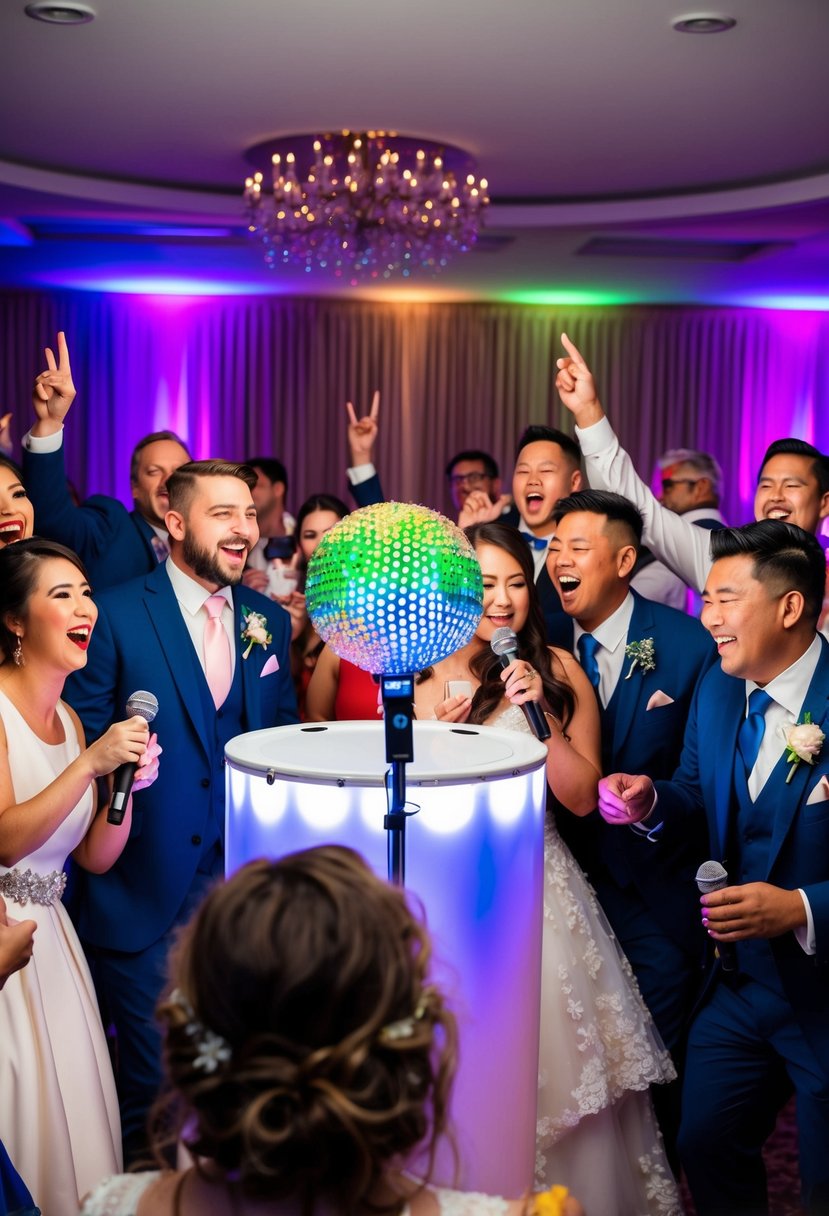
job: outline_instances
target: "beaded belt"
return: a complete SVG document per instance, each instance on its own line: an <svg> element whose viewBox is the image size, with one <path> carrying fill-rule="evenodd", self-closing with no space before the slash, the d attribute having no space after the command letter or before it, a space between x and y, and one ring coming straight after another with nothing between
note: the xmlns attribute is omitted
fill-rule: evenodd
<svg viewBox="0 0 829 1216"><path fill-rule="evenodd" d="M43 905L49 905L61 899L67 882L67 875L61 871L53 871L46 875L35 874L29 869L22 871L13 869L0 876L0 895L7 897L22 905L31 902Z"/></svg>

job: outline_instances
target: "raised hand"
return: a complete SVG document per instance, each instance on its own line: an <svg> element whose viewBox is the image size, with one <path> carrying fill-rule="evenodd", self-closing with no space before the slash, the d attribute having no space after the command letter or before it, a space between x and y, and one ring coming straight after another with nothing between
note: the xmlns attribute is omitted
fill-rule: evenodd
<svg viewBox="0 0 829 1216"><path fill-rule="evenodd" d="M556 364L558 369L555 382L561 401L574 416L577 426L588 427L605 416L598 397L594 379L582 355L566 334L562 332L561 341L567 353L566 357L557 359Z"/></svg>
<svg viewBox="0 0 829 1216"><path fill-rule="evenodd" d="M121 765L127 763L140 763L149 743L149 728L146 720L137 715L127 720L115 723L97 740L89 746L86 753L87 759L92 765L95 776L105 776L113 772Z"/></svg>
<svg viewBox="0 0 829 1216"><path fill-rule="evenodd" d="M599 799L598 808L603 820L612 825L626 825L644 820L653 809L655 804L655 793L652 781L646 776L634 776L617 772L599 781Z"/></svg>
<svg viewBox="0 0 829 1216"><path fill-rule="evenodd" d="M506 506L511 502L510 494L503 494L493 503L486 492L478 490L469 493L458 516L458 525L461 529L466 528L478 523L498 521Z"/></svg>
<svg viewBox="0 0 829 1216"><path fill-rule="evenodd" d="M372 463L372 454L378 431L380 391L376 390L373 395L369 414L357 420L353 403L349 401L345 404L349 421L347 432L352 467Z"/></svg>
<svg viewBox="0 0 829 1216"><path fill-rule="evenodd" d="M33 404L37 421L31 432L39 438L58 432L75 398L75 387L73 382L65 334L61 330L58 334L58 353L57 362L51 348L46 348L45 353L47 368L36 378L33 393Z"/></svg>

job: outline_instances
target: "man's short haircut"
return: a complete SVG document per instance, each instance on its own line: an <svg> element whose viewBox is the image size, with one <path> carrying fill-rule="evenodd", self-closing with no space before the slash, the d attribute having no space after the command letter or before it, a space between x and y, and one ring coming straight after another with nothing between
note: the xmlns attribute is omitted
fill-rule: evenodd
<svg viewBox="0 0 829 1216"><path fill-rule="evenodd" d="M528 425L519 438L516 450L516 462L523 449L529 444L537 442L548 442L556 444L560 447L563 453L571 462L575 470L581 468L581 450L576 440L560 430L542 425Z"/></svg>
<svg viewBox="0 0 829 1216"><path fill-rule="evenodd" d="M284 484L286 496L288 489L288 476L284 464L278 459L274 457L251 457L244 462L249 466L261 470L272 484L280 483Z"/></svg>
<svg viewBox="0 0 829 1216"><path fill-rule="evenodd" d="M168 478L167 489L170 509L176 511L186 517L198 481L204 478L217 477L234 477L244 482L251 491L257 482L257 474L249 465L219 460L190 461L180 467Z"/></svg>
<svg viewBox="0 0 829 1216"><path fill-rule="evenodd" d="M763 471L767 463L774 457L780 455L791 455L812 459L812 471L818 483L819 491L821 497L829 491L829 459L814 446L802 440L794 438L785 438L773 442L768 448L764 455L758 475L758 483L763 475Z"/></svg>
<svg viewBox="0 0 829 1216"><path fill-rule="evenodd" d="M701 477L705 477L710 481L713 493L719 498L722 488L722 470L719 464L711 454L699 450L684 448L679 448L666 451L659 457L658 464L662 470L677 465L687 466Z"/></svg>
<svg viewBox="0 0 829 1216"><path fill-rule="evenodd" d="M826 576L826 557L820 544L814 535L781 520L762 520L739 528L729 527L711 531L711 554L714 561L723 558L745 555L753 559L753 577L766 586L772 596L780 597L792 590L799 591L804 597L806 619L816 623L821 612Z"/></svg>
<svg viewBox="0 0 829 1216"><path fill-rule="evenodd" d="M149 445L156 442L167 441L173 442L182 447L189 458L191 454L185 442L174 432L169 429L148 434L138 441L133 450L131 459L130 480L134 484L137 478L140 453Z"/></svg>
<svg viewBox="0 0 829 1216"><path fill-rule="evenodd" d="M462 461L470 462L475 461L479 462L483 465L485 475L491 479L497 479L499 475L498 465L494 458L487 452L475 449L459 451L450 459L446 466L445 472L446 478L450 477L456 465Z"/></svg>
<svg viewBox="0 0 829 1216"><path fill-rule="evenodd" d="M624 496L609 491L587 490L574 493L558 501L552 515L552 520L557 525L566 515L582 512L605 516L609 523L620 524L629 535L628 543L634 546L638 551L641 545L643 526L642 516L634 504Z"/></svg>

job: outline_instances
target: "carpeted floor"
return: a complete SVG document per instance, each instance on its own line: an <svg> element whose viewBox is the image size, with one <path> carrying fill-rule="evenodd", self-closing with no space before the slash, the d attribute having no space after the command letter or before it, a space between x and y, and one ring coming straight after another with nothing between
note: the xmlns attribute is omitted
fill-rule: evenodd
<svg viewBox="0 0 829 1216"><path fill-rule="evenodd" d="M770 1139L764 1151L769 1187L769 1216L804 1216L799 1201L800 1187L797 1150L797 1135L794 1099L781 1112L774 1135ZM683 1185L683 1197L687 1216L695 1216L695 1209L686 1188Z"/></svg>

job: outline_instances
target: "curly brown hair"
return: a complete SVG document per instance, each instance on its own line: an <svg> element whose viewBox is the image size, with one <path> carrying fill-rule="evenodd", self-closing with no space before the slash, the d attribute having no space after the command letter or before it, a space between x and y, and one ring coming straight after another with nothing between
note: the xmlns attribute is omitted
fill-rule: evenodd
<svg viewBox="0 0 829 1216"><path fill-rule="evenodd" d="M253 861L211 892L182 935L171 957L172 983L181 991L162 1000L157 1013L166 1027L165 1060L169 1091L156 1108L153 1134L157 1146L181 1134L196 1157L206 1158L251 1197L295 1198L309 1214L319 1201L340 1211L399 1211L403 1201L381 1204L376 1199L385 1171L421 1148L427 1161L426 1180L431 1176L438 1139L446 1133L449 1091L456 1064L456 1026L438 991L427 983L431 947L426 930L412 913L402 893L376 878L359 855L346 847L323 846L273 861ZM203 1030L223 1037L231 1056L208 1074L196 1065Z"/></svg>

